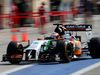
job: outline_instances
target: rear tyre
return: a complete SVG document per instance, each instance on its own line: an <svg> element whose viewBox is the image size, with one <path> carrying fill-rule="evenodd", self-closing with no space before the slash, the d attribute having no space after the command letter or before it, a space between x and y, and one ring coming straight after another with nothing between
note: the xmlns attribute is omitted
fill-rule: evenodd
<svg viewBox="0 0 100 75"><path fill-rule="evenodd" d="M11 41L13 42L10 42L7 48L7 55L9 55L11 57L13 55L22 55L23 57L23 46L20 42L16 41ZM13 58L9 58L9 62L12 64L19 64L21 62L22 58Z"/></svg>
<svg viewBox="0 0 100 75"><path fill-rule="evenodd" d="M100 58L100 38L98 37L94 37L96 38L93 38L90 40L89 47L90 54L92 58Z"/></svg>
<svg viewBox="0 0 100 75"><path fill-rule="evenodd" d="M72 51L73 53L72 47L70 43L66 43L68 44L65 44L65 47L63 51L63 62L70 62L72 59Z"/></svg>

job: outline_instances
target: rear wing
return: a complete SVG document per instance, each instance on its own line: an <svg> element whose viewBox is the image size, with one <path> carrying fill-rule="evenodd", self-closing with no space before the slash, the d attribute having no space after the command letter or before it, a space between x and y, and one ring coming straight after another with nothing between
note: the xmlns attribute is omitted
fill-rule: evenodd
<svg viewBox="0 0 100 75"><path fill-rule="evenodd" d="M83 24L79 25L62 25L69 31L92 31L92 25L86 24Z"/></svg>
<svg viewBox="0 0 100 75"><path fill-rule="evenodd" d="M83 24L79 25L64 25L64 27L69 31L73 31L71 32L76 31L76 32L79 31L86 31L87 42L90 42L90 40L92 37L92 25L86 24Z"/></svg>

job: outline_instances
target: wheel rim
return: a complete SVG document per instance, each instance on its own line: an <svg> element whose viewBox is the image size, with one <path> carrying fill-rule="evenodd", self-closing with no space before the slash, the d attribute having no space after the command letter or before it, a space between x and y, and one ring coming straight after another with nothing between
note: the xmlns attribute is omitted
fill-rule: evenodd
<svg viewBox="0 0 100 75"><path fill-rule="evenodd" d="M22 45L19 45L18 47L18 51L23 52L23 48Z"/></svg>

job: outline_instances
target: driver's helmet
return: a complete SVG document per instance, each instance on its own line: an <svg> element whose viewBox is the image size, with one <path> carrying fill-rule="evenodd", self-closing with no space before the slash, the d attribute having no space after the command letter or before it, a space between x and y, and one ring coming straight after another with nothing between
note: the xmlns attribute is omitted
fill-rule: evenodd
<svg viewBox="0 0 100 75"><path fill-rule="evenodd" d="M57 34L58 32L60 36L64 35L64 28L60 27L58 27L54 30Z"/></svg>
<svg viewBox="0 0 100 75"><path fill-rule="evenodd" d="M59 37L59 34L55 32L54 32L52 33L51 33L50 37L57 38Z"/></svg>

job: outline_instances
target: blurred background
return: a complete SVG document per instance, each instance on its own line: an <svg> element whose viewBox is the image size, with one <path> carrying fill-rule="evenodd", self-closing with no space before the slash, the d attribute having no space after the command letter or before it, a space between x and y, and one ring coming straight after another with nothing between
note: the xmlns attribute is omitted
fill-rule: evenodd
<svg viewBox="0 0 100 75"><path fill-rule="evenodd" d="M69 20L76 20L73 18L82 17L86 19L88 17L92 17L92 15L99 15L100 13L100 0L0 0L0 15L1 13L0 18L1 16L0 21L0 29L7 28L16 27L16 25L17 23L17 27L32 26L33 26L35 22L34 23L35 17L19 18L11 20L11 17L10 19L8 18L1 18L7 16L7 14L13 14L10 16L28 16L37 15L35 14L20 15L16 15L16 14L21 13L38 12L39 8L40 7L42 2L45 2L45 4L48 8L47 7L48 11L48 12L61 11L73 11L71 10L84 11L82 12L77 13L77 15L67 15L67 18L69 18ZM47 22L51 22L55 20L61 20L61 18L60 18L61 16L51 16L49 17ZM86 23L88 23L85 20L83 21ZM12 22L14 21L15 23ZM91 22L90 20L89 22ZM90 8L87 8L88 7ZM13 24L15 25L12 25Z"/></svg>
<svg viewBox="0 0 100 75"><path fill-rule="evenodd" d="M61 23L65 25L68 24L77 24L75 25L84 24L92 24L93 28L92 30L93 36L94 37L100 37L100 0L0 0L0 60L2 59L2 55L6 53L6 48L9 42L12 41L22 41L25 46L27 45L27 41L30 40L31 42L39 37L40 38L44 38L44 35L46 36L50 36L53 31L54 33L54 30L56 26L52 25L55 23ZM69 64L67 63L69 65L68 69L70 70L65 69L66 66L66 63L64 67L63 69L62 65L64 64L54 64L53 65L54 70L55 70L54 65L59 66L59 65L62 66L58 70L59 71L61 72L61 70L59 70L60 69L64 70L65 72L71 70L73 70L69 72L75 71L72 69L76 69L79 70L82 65L82 69L84 65L86 68L86 65L91 63L92 64L90 60L88 62L88 57L87 57L85 62L82 58L80 61L81 64L79 65L80 64L75 61L78 65L78 67L75 66L75 68L71 68ZM11 70L20 66L22 66L20 65L9 65L9 63L5 62L0 62L0 69L0 73L9 70L13 71ZM87 40L85 32L80 32L79 31L78 36L82 36L82 42L86 41ZM95 74L93 70L91 72L93 73L88 73L94 75L98 74L100 75L100 66L98 70L98 68L95 70ZM48 71L48 65L46 64L47 67L45 67ZM29 70L26 72L30 72L32 70ZM92 60L92 62L95 62L95 60ZM49 73L52 72L50 69ZM70 10L71 12L67 14ZM39 66L44 66L44 64ZM49 66L50 68L51 64L49 64ZM43 34L45 33L49 33L48 34ZM36 71L37 72L40 74L40 72ZM87 75L89 74L85 74L83 75ZM74 62L70 63L73 64ZM27 65L26 63L23 64ZM43 74L45 72L44 70ZM47 70L46 74L48 72ZM32 63L35 61L31 62ZM32 71L33 73L33 68ZM41 34L43 35L40 35Z"/></svg>

